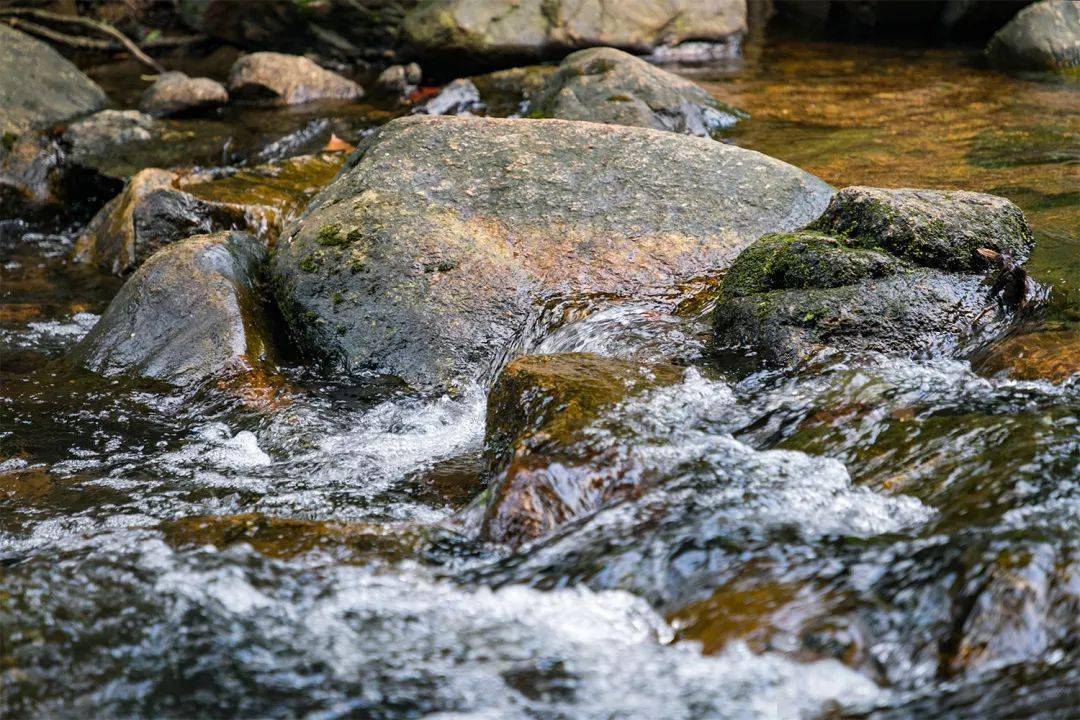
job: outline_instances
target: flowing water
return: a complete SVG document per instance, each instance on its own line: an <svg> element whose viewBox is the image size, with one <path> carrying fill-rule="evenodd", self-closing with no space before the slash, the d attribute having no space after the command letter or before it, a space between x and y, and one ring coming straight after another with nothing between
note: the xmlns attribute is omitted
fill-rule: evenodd
<svg viewBox="0 0 1080 720"><path fill-rule="evenodd" d="M1045 321L1014 340L1015 349L974 369L967 362L828 357L790 372L755 372L707 357L708 287L588 314L545 335L542 318L520 345L535 352L585 351L643 360L678 354L688 365L682 381L627 400L595 426L593 440L661 480L644 497L608 507L516 552L475 542L467 510L480 491L485 388L437 399L412 397L391 383L354 383L299 366L251 387L210 386L183 392L149 382L95 377L56 360L94 324L119 282L66 263L72 233L46 234L14 221L5 224L0 434L0 709L4 717L623 718L958 718L1075 718L1080 682L1080 386L1075 375L1080 304L1080 85L1044 76L1005 76L979 68L972 51L881 48L784 40L748 47L745 60L685 72L753 117L732 131L733 141L802 166L836 185L927 186L995 192L1019 203L1037 233L1032 273L1055 290ZM355 142L365 122L337 126ZM302 130L318 120L301 114L290 122ZM233 118L245 138L255 119Z"/></svg>

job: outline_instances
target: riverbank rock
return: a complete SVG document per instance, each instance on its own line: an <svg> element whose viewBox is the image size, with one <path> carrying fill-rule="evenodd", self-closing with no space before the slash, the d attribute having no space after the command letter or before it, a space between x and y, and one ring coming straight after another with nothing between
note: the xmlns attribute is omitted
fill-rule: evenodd
<svg viewBox="0 0 1080 720"><path fill-rule="evenodd" d="M1042 0L1022 10L992 37L986 48L986 55L994 66L1002 68L1040 70L1066 70L1080 67L1080 4L1073 0Z"/></svg>
<svg viewBox="0 0 1080 720"><path fill-rule="evenodd" d="M488 377L521 337L530 316L552 299L638 297L726 267L739 250L765 232L799 227L821 213L833 193L832 188L812 175L759 153L706 140L647 129L552 120L533 121L414 116L391 121L365 141L336 180L313 200L302 219L282 232L273 261L275 290L292 331L307 352L334 359L351 371L376 371L398 377L417 388L445 388Z"/></svg>
<svg viewBox="0 0 1080 720"><path fill-rule="evenodd" d="M706 137L721 129L734 125L745 113L719 102L697 85L624 52L611 48L594 48L576 52L566 57L555 72L550 75L535 101L530 106L529 117L543 117L645 127Z"/></svg>
<svg viewBox="0 0 1080 720"><path fill-rule="evenodd" d="M1021 211L1007 199L969 192L851 187L839 192L823 215L802 232L764 236L740 254L724 278L714 320L718 345L723 348L748 347L769 364L780 365L795 362L827 347L847 351L874 351L903 356L962 352L976 339L993 337L1029 299L1009 289L1011 276L1021 283L1028 282L1019 265L1030 251L1034 240ZM1011 269L990 267L985 252L1009 258ZM1002 281L999 293L987 282L989 270Z"/></svg>
<svg viewBox="0 0 1080 720"><path fill-rule="evenodd" d="M16 137L29 130L97 111L106 105L107 98L103 90L67 60L46 44L0 23L0 65L4 70L0 77L0 138Z"/></svg>
<svg viewBox="0 0 1080 720"><path fill-rule="evenodd" d="M460 78L449 83L434 96L414 109L414 114L441 115L456 115L471 114L483 107L478 89L470 79Z"/></svg>
<svg viewBox="0 0 1080 720"><path fill-rule="evenodd" d="M227 103L229 98L228 93L223 85L209 78L192 78L181 72L167 72L161 74L143 94L140 100L139 109L143 112L155 117L166 117L200 113L220 107Z"/></svg>
<svg viewBox="0 0 1080 720"><path fill-rule="evenodd" d="M321 67L305 57L271 52L257 52L239 57L232 67L228 81L228 91L233 99L272 105L293 105L319 100L355 100L363 95L363 89L354 82Z"/></svg>
<svg viewBox="0 0 1080 720"><path fill-rule="evenodd" d="M78 261L94 263L107 273L128 274L160 248L188 237L223 230L247 230L267 243L274 241L284 222L294 218L313 195L333 178L343 161L340 155L326 153L312 156L303 156L229 172L224 175L182 175L155 168L144 170L135 175L120 194L100 210L77 239L73 257Z"/></svg>
<svg viewBox="0 0 1080 720"><path fill-rule="evenodd" d="M90 333L73 349L69 357L74 362L104 375L135 374L183 386L209 379L249 371L273 359L270 325L264 311L261 281L267 255L264 245L249 234L228 232L193 237L167 247L150 257L126 282Z"/></svg>
<svg viewBox="0 0 1080 720"><path fill-rule="evenodd" d="M606 3L600 0L433 0L421 4L404 17L402 37L405 43L420 54L446 57L457 62L497 62L521 58L543 58L561 55L571 50L600 46L610 46L638 53L646 53L661 45L676 45L687 40L727 41L735 39L746 30L746 0L671 0L661 3L644 0L627 0L617 3Z"/></svg>
<svg viewBox="0 0 1080 720"><path fill-rule="evenodd" d="M487 470L490 479L482 531L485 540L514 545L543 536L568 521L594 512L608 502L634 497L648 487L639 469L616 453L614 448L589 432L596 420L623 400L657 386L675 383L683 377L683 369L667 365L650 366L587 354L528 355L510 362L496 380L488 399L486 440Z"/></svg>

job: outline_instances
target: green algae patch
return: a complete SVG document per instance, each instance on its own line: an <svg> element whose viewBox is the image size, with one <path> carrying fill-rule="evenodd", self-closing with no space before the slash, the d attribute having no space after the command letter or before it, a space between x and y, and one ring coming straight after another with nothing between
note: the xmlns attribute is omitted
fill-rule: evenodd
<svg viewBox="0 0 1080 720"><path fill-rule="evenodd" d="M721 287L721 297L731 298L784 289L828 288L851 284L869 277L882 277L897 272L902 265L897 259L879 251L848 247L843 239L819 233L805 232L769 235L757 241L740 254L727 273Z"/></svg>

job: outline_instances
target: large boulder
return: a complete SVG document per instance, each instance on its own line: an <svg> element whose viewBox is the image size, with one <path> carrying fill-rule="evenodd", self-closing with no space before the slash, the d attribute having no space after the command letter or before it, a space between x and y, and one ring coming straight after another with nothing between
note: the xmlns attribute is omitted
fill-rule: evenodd
<svg viewBox="0 0 1080 720"><path fill-rule="evenodd" d="M746 31L746 0L624 0L618 3L609 3L602 0L426 0L405 16L403 27L403 41L422 54L449 56L460 62L463 56L470 62L528 57L539 58L562 54L569 50L600 46L610 46L644 54L661 45L676 45L687 40L728 41Z"/></svg>
<svg viewBox="0 0 1080 720"><path fill-rule="evenodd" d="M1035 288L1019 265L1032 248L1033 236L1020 209L1004 198L968 192L851 187L836 194L823 216L800 232L764 236L740 254L724 278L714 317L718 345L723 348L749 348L768 364L782 365L804 359L827 347L851 352L872 351L905 356L965 353L1003 332L1017 312L1035 304L1042 290Z"/></svg>
<svg viewBox="0 0 1080 720"><path fill-rule="evenodd" d="M155 81L141 96L139 106L140 110L154 117L163 117L193 114L217 108L228 102L228 93L222 84L209 78L192 78L181 72L167 72L159 75Z"/></svg>
<svg viewBox="0 0 1080 720"><path fill-rule="evenodd" d="M547 301L589 298L595 308L618 297L639 297L724 268L741 248L768 231L796 229L821 213L834 191L826 183L790 165L755 152L708 140L645 129L564 121L415 116L392 121L368 138L336 180L314 199L303 218L282 232L273 261L274 287L293 334L308 351L335 359L351 371L377 371L399 377L415 387L445 387L488 377L518 344L531 316Z"/></svg>
<svg viewBox="0 0 1080 720"><path fill-rule="evenodd" d="M234 99L277 105L293 105L319 100L352 100L363 96L363 90L358 84L320 66L305 57L272 52L257 52L239 57L231 69L228 81L228 91Z"/></svg>
<svg viewBox="0 0 1080 720"><path fill-rule="evenodd" d="M700 136L711 136L715 131L729 127L746 114L716 100L700 86L614 48L594 48L576 52L566 57L556 72L551 75L530 108L530 117L544 117L646 127Z"/></svg>
<svg viewBox="0 0 1080 720"><path fill-rule="evenodd" d="M1022 10L1007 24L992 37L986 48L987 57L993 65L1003 68L1042 70L1064 70L1080 67L1080 4L1074 0L1042 0Z"/></svg>
<svg viewBox="0 0 1080 720"><path fill-rule="evenodd" d="M196 236L162 249L143 264L124 285L89 334L71 350L70 361L105 375L135 374L184 386L252 370L273 359L270 327L264 309L261 282L267 255L264 245L249 234L222 232L216 234Z"/></svg>
<svg viewBox="0 0 1080 720"><path fill-rule="evenodd" d="M487 404L486 460L489 483L482 528L484 540L515 545L541 537L565 523L599 510L603 505L640 494L649 488L649 481L634 464L613 450L609 433L590 432L604 413L612 411L622 401L657 386L678 382L683 376L682 369L668 365L646 365L581 353L525 356L508 363L493 386Z"/></svg>
<svg viewBox="0 0 1080 720"><path fill-rule="evenodd" d="M107 97L100 87L49 46L0 23L0 67L4 68L0 76L0 137L20 135L29 130L100 110L107 102Z"/></svg>

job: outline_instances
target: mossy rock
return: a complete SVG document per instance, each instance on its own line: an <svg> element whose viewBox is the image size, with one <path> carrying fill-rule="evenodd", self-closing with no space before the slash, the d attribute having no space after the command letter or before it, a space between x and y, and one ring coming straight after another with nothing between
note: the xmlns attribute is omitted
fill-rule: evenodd
<svg viewBox="0 0 1080 720"><path fill-rule="evenodd" d="M896 273L904 266L903 262L888 254L880 251L849 247L842 238L809 231L802 231L797 233L768 235L758 240L740 254L727 273L722 284L722 297L728 299L776 290L793 289L828 288L851 284L867 278L882 277Z"/></svg>
<svg viewBox="0 0 1080 720"><path fill-rule="evenodd" d="M945 270L974 271L985 268L986 264L977 251L981 248L988 248L1020 260L1026 258L1034 244L1033 234L1021 210L1008 199L983 193L918 189L890 189L852 186L837 193L821 217L807 229L844 236L851 246L883 249L902 259L927 267Z"/></svg>
<svg viewBox="0 0 1080 720"><path fill-rule="evenodd" d="M484 539L514 545L540 537L564 523L598 510L604 503L631 496L643 489L631 468L614 460L592 441L590 430L605 414L614 411L620 402L656 387L673 384L683 377L683 369L669 365L646 365L583 353L525 356L510 362L495 382L488 400L485 452L489 484L483 528Z"/></svg>
<svg viewBox="0 0 1080 720"><path fill-rule="evenodd" d="M369 562L376 560L395 562L413 557L426 539L418 529L395 528L359 522L339 522L270 517L257 512L236 515L187 517L163 523L161 528L169 542L175 545L212 545L220 549L239 543L248 544L258 552L271 557L287 559L315 551L329 553L344 562Z"/></svg>
<svg viewBox="0 0 1080 720"><path fill-rule="evenodd" d="M721 349L747 348L768 365L792 364L826 349L854 352L874 351L899 356L966 355L1001 334L1018 318L1017 309L998 302L985 281L987 272L1013 271L1032 248L1032 233L1020 209L1004 198L974 193L853 187L844 189L833 198L823 215L801 232L764 236L741 253L724 278L714 316L715 340ZM978 250L987 248L1009 256L1002 266L991 267Z"/></svg>

